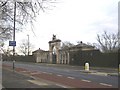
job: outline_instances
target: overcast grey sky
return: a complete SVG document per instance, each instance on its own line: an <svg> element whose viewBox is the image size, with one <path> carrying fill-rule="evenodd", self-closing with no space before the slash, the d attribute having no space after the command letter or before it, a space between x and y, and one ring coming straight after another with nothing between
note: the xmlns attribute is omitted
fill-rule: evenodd
<svg viewBox="0 0 120 90"><path fill-rule="evenodd" d="M55 8L51 8L54 10L46 10L46 12L44 14L41 10L39 17L38 15L36 22L34 24L34 28L35 36L31 30L31 28L29 25L25 28L24 28L23 32L20 33L20 32L16 34L16 40L17 44L16 48L21 40L23 39L27 39L27 34L31 35L30 36L30 41L34 46L34 50L40 48L44 50L48 50L49 48L48 42L51 40L52 40L52 36L54 33L57 37L58 38L62 40L62 42L66 41L70 41L72 43L76 44L77 41L82 41L86 43L88 42L92 43L97 42L96 39L97 34L99 34L104 33L102 32L106 30L110 33L113 33L118 31L118 1L120 0L59 0L59 3L57 3Z"/></svg>

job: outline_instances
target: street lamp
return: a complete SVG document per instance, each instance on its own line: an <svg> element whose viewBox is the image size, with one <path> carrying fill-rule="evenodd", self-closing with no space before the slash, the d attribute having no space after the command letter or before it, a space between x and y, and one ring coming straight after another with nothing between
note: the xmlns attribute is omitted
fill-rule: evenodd
<svg viewBox="0 0 120 90"><path fill-rule="evenodd" d="M14 3L14 23L13 36L13 42L15 42L15 26L16 14L16 0ZM14 59L15 53L15 46L17 45L13 45L13 72L15 67L14 68L15 59L14 61L15 57Z"/></svg>
<svg viewBox="0 0 120 90"><path fill-rule="evenodd" d="M16 24L15 26L16 16L16 2L31 2L31 0L15 0L14 3L14 22L13 35L13 42L10 44L14 44L12 45L13 47L13 72L15 67L14 68L15 59L14 61L15 57L14 59L15 53L15 48L16 44L15 37L15 28ZM29 54L29 53L28 52L28 54Z"/></svg>
<svg viewBox="0 0 120 90"><path fill-rule="evenodd" d="M27 35L28 37L28 57L29 55L29 35Z"/></svg>
<svg viewBox="0 0 120 90"><path fill-rule="evenodd" d="M16 0L14 3L14 23L13 36L13 41L15 41L15 26L16 14ZM15 46L13 46L13 55L15 55Z"/></svg>

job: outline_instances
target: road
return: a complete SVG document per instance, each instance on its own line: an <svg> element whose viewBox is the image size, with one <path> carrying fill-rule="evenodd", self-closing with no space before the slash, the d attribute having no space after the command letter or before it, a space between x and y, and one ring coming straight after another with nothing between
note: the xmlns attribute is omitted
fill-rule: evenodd
<svg viewBox="0 0 120 90"><path fill-rule="evenodd" d="M15 90L21 88L19 89L29 88L27 89L32 88L34 89L35 87L35 89L44 88L63 88L61 87L60 86L50 82L46 81L42 79L35 78L33 77L20 74L21 73L13 72L12 70L8 69L3 68L5 69L1 70L3 71L2 74L3 74L2 81L2 85L4 89L5 87L5 90L9 90L10 88L10 90L15 89Z"/></svg>
<svg viewBox="0 0 120 90"><path fill-rule="evenodd" d="M34 73L36 74L32 76L37 76L37 74L38 72L38 77L46 79L51 81L52 80L53 82L57 82L57 80L51 79L50 79L50 75L54 75L54 78L58 78L62 80L63 78L61 77L64 77L64 81L65 79L67 80L71 79L70 80L71 83L80 82L81 85L84 85L82 86L83 88L88 87L88 88L92 87L94 88L96 84L96 89L97 87L101 88L99 87L104 88L104 87L107 88L118 88L118 77L116 76L111 76L97 75L86 73L81 72L79 69L72 68L72 66L70 67L57 67L57 66L55 67L54 65L42 64L44 65L32 63L27 63L15 62L15 67L17 68L21 68L27 70L26 72L29 71L32 73L34 74ZM4 65L12 66L12 62L3 62L3 66ZM73 84L66 83L62 81L60 82L65 85L65 84L69 86ZM41 73L42 73L40 76L39 74ZM27 73L31 74L29 72ZM43 77L42 74L43 74L44 74ZM75 85L72 86L75 87ZM46 75L47 77L44 76ZM49 78L47 78L48 76ZM59 81L58 83L60 83ZM53 79L53 76L52 77ZM77 85L76 86L77 88Z"/></svg>

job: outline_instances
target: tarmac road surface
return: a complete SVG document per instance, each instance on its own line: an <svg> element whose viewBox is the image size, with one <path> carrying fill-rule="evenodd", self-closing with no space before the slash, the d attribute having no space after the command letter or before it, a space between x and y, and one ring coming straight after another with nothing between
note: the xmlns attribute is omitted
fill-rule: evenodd
<svg viewBox="0 0 120 90"><path fill-rule="evenodd" d="M80 70L76 69L78 70L71 68L73 69L69 68L64 68L64 69L59 67L55 67L44 65L39 65L26 63L22 63L16 62L15 65L16 68L23 68L27 70L26 72L28 71L32 72L29 74L33 73L33 76L38 76L36 77L43 78L49 80L51 80L50 77L50 74L55 75L54 78L56 77L57 79L57 77L61 78L62 81L63 78L61 77L66 77L67 78L66 80L70 79L68 80L71 80L68 82L73 82L73 83L78 82L76 81L74 82L74 79L77 80L80 80L82 84L83 83L87 83L86 82L90 84L91 83L96 83L95 85L99 87L114 88L118 88L118 77L116 76L109 76L97 75L86 73L80 72ZM10 62L4 62L3 65L13 66L12 65L12 63ZM83 84L85 85L81 87L87 87L86 85L88 84ZM36 71L37 71L38 75L33 72ZM42 73L40 76L39 74L42 72ZM43 77L46 75L47 77ZM53 78L52 79L54 82ZM48 73L49 75L47 75ZM47 78L48 76L49 78ZM65 78L64 79L65 80Z"/></svg>
<svg viewBox="0 0 120 90"><path fill-rule="evenodd" d="M17 73L18 72L14 72L8 69L3 69L2 72L3 70L2 75L3 73L2 77L3 75L2 82L3 88L13 88L19 89L20 87L20 89L23 88L39 88L37 89L42 88L63 88L50 82L44 81L46 80L39 79L39 80L32 77L31 77ZM9 89L11 90L13 89Z"/></svg>

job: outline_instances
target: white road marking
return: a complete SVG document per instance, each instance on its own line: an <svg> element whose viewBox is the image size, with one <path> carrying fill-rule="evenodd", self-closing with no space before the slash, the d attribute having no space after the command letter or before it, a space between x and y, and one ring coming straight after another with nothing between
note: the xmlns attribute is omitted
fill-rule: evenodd
<svg viewBox="0 0 120 90"><path fill-rule="evenodd" d="M19 71L22 72L32 72L30 71Z"/></svg>
<svg viewBox="0 0 120 90"><path fill-rule="evenodd" d="M46 72L41 72L43 73L52 75L52 73Z"/></svg>
<svg viewBox="0 0 120 90"><path fill-rule="evenodd" d="M99 83L102 85L111 87L112 85L104 83Z"/></svg>
<svg viewBox="0 0 120 90"><path fill-rule="evenodd" d="M56 75L61 77L63 75Z"/></svg>
<svg viewBox="0 0 120 90"><path fill-rule="evenodd" d="M86 82L90 82L92 81L86 80L83 79L82 81Z"/></svg>
<svg viewBox="0 0 120 90"><path fill-rule="evenodd" d="M80 70L73 70L76 71L82 71Z"/></svg>
<svg viewBox="0 0 120 90"><path fill-rule="evenodd" d="M33 72L35 73L29 73L33 75L38 74L42 74L38 72Z"/></svg>
<svg viewBox="0 0 120 90"><path fill-rule="evenodd" d="M48 73L46 72L41 72L44 73Z"/></svg>
<svg viewBox="0 0 120 90"><path fill-rule="evenodd" d="M26 80L34 84L39 85L49 85L46 83L35 80Z"/></svg>
<svg viewBox="0 0 120 90"><path fill-rule="evenodd" d="M69 88L65 86L64 85L56 84L55 84L55 85L65 88Z"/></svg>
<svg viewBox="0 0 120 90"><path fill-rule="evenodd" d="M51 75L53 74L51 73L46 73Z"/></svg>
<svg viewBox="0 0 120 90"><path fill-rule="evenodd" d="M70 79L76 79L73 77L66 77Z"/></svg>

